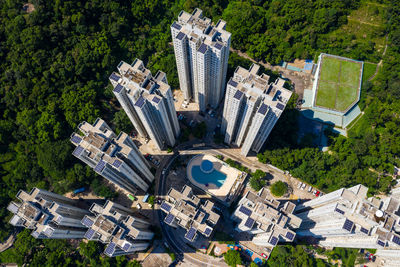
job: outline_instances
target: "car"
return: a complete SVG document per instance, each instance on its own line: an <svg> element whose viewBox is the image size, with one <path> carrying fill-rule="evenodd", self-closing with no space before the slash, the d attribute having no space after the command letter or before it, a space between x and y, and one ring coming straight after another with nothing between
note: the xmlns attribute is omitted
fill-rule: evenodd
<svg viewBox="0 0 400 267"><path fill-rule="evenodd" d="M208 113L211 117L212 112L211 108L208 112Z"/></svg>
<svg viewBox="0 0 400 267"><path fill-rule="evenodd" d="M261 256L265 258L266 259L268 259L268 256L266 254L262 253L261 252Z"/></svg>
<svg viewBox="0 0 400 267"><path fill-rule="evenodd" d="M136 206L137 209L140 210L142 209L140 208L142 208L140 204L138 203Z"/></svg>
<svg viewBox="0 0 400 267"><path fill-rule="evenodd" d="M145 140L146 145L149 141L149 139L147 137Z"/></svg>
<svg viewBox="0 0 400 267"><path fill-rule="evenodd" d="M318 196L316 197L320 196L320 191L317 191L315 194L315 196Z"/></svg>
<svg viewBox="0 0 400 267"><path fill-rule="evenodd" d="M304 190L306 186L306 184L304 182L303 185L301 187L302 190Z"/></svg>
<svg viewBox="0 0 400 267"><path fill-rule="evenodd" d="M317 191L315 188L313 191L314 196L315 194L316 196Z"/></svg>
<svg viewBox="0 0 400 267"><path fill-rule="evenodd" d="M309 192L311 192L313 188L311 187L313 186L309 186L308 191Z"/></svg>
<svg viewBox="0 0 400 267"><path fill-rule="evenodd" d="M303 183L301 182L299 182L297 188L300 189L302 187Z"/></svg>

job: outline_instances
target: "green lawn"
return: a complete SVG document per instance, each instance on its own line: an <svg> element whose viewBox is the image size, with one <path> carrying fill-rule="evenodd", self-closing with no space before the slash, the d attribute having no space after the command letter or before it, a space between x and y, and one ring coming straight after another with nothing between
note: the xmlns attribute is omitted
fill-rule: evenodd
<svg viewBox="0 0 400 267"><path fill-rule="evenodd" d="M340 61L335 58L329 57L323 57L321 69L320 80L325 81L339 82L338 81L339 74L340 68Z"/></svg>
<svg viewBox="0 0 400 267"><path fill-rule="evenodd" d="M345 111L357 98L361 72L361 63L354 61L345 60L329 56L324 56L322 60L316 99L316 105L319 106L340 111Z"/></svg>
<svg viewBox="0 0 400 267"><path fill-rule="evenodd" d="M357 96L357 90L353 89L355 88L348 85L340 84L338 90L338 96L336 99L336 109L340 111L344 111L345 110L356 100Z"/></svg>
<svg viewBox="0 0 400 267"><path fill-rule="evenodd" d="M335 108L336 94L337 87L336 84L332 83L328 83L323 81L320 81L318 87L316 103L316 105L325 107L333 109Z"/></svg>
<svg viewBox="0 0 400 267"><path fill-rule="evenodd" d="M358 89L359 85L360 73L361 63L359 63L351 61L341 61L340 83L341 84L345 84L351 86Z"/></svg>

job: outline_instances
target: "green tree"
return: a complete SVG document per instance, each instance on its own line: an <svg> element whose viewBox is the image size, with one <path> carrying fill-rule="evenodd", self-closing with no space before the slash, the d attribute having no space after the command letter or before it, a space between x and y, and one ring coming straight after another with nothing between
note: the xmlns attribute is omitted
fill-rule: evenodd
<svg viewBox="0 0 400 267"><path fill-rule="evenodd" d="M276 196L278 197L282 196L287 192L288 186L287 184L281 181L277 181L271 185L271 193Z"/></svg>
<svg viewBox="0 0 400 267"><path fill-rule="evenodd" d="M242 264L242 260L239 251L233 250L228 250L224 255L224 259L226 263L230 266L234 267Z"/></svg>

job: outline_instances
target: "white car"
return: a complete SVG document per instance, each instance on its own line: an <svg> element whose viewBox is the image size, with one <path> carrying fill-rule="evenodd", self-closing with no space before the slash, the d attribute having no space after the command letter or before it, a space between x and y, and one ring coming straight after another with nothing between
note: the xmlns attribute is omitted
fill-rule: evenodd
<svg viewBox="0 0 400 267"><path fill-rule="evenodd" d="M300 181L297 187L299 189L302 187L303 183L301 182Z"/></svg>
<svg viewBox="0 0 400 267"><path fill-rule="evenodd" d="M313 186L309 186L308 191L309 192L311 192L313 188L311 187Z"/></svg>
<svg viewBox="0 0 400 267"><path fill-rule="evenodd" d="M138 203L136 206L137 209L140 210L142 209L140 208L142 208L140 204Z"/></svg>
<svg viewBox="0 0 400 267"><path fill-rule="evenodd" d="M306 184L304 182L303 185L301 187L302 190L304 190L306 186Z"/></svg>

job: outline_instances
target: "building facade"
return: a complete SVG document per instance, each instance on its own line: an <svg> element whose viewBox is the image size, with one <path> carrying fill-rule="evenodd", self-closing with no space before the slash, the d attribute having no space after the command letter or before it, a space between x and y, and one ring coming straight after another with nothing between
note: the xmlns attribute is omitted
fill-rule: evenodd
<svg viewBox="0 0 400 267"><path fill-rule="evenodd" d="M229 53L231 38L231 34L225 30L226 22L220 20L214 26L209 18L203 17L202 10L196 8L191 15L183 10L178 16L178 20L171 25L171 32L179 77L180 87L186 100L193 100L198 103L201 111L204 111L209 106L216 109L224 94Z"/></svg>
<svg viewBox="0 0 400 267"><path fill-rule="evenodd" d="M103 253L110 257L131 254L135 252L144 250L149 247L151 238L152 240L154 233L148 228L151 224L147 219L133 214L131 209L125 207L110 201L108 201L102 206L97 204L93 204L90 209L93 215L87 215L81 220L82 225L89 228L85 234L84 237L89 240L100 241L108 246Z"/></svg>
<svg viewBox="0 0 400 267"><path fill-rule="evenodd" d="M241 154L247 156L250 151L259 152L282 113L291 96L292 92L284 88L284 80L278 78L275 82L269 84L269 76L265 74L258 75L259 66L254 64L247 70L239 66L235 71L234 75L227 83L221 128L221 132L225 135L224 142L241 148Z"/></svg>
<svg viewBox="0 0 400 267"><path fill-rule="evenodd" d="M269 255L278 242L293 242L296 235L295 230L301 225L301 219L293 214L295 208L295 204L288 202L282 204L278 201L274 199L269 199L267 191L263 188L256 194L250 191L249 190L246 194L239 202L237 207L231 217L234 221L238 222L236 229L238 232L252 235L252 242L257 245L265 247L266 256L269 257Z"/></svg>
<svg viewBox="0 0 400 267"><path fill-rule="evenodd" d="M388 262L387 266L391 266L390 262L400 262L400 199L392 197L387 197L383 199L378 199L373 197L367 198L368 188L362 185L358 185L347 189L343 188L312 200L306 202L296 207L295 214L304 221L296 232L298 237L306 238L309 241L329 247L366 248L377 249L376 255L381 255Z"/></svg>
<svg viewBox="0 0 400 267"><path fill-rule="evenodd" d="M161 205L161 210L167 214L164 220L165 223L173 227L181 227L187 230L184 238L192 243L197 238L197 234L200 233L206 237L209 237L218 221L220 216L213 211L214 203L207 200L203 205L197 196L193 195L192 188L186 185L185 185L180 192L171 187L166 198Z"/></svg>
<svg viewBox="0 0 400 267"><path fill-rule="evenodd" d="M39 239L60 239L83 238L87 229L80 222L84 216L90 214L80 201L72 199L34 187L30 193L20 190L16 196L19 202L12 201L9 205L7 209L14 214L10 221L11 224L18 227L22 227L33 230L32 236Z"/></svg>
<svg viewBox="0 0 400 267"><path fill-rule="evenodd" d="M151 173L149 164L145 159L134 143L126 133L122 132L117 136L107 124L101 119L97 119L93 125L83 121L78 127L83 136L73 132L70 140L76 147L72 154L94 169L94 171L121 188L129 192L134 193L138 191L147 191L155 176Z"/></svg>
<svg viewBox="0 0 400 267"><path fill-rule="evenodd" d="M159 151L168 147L176 145L176 139L180 134L180 129L174 105L174 98L165 73L160 71L153 77L150 70L146 69L142 61L137 59L130 65L125 62L121 61L117 68L119 73L112 73L109 78L114 88L113 92L137 131L141 136L152 139Z"/></svg>

